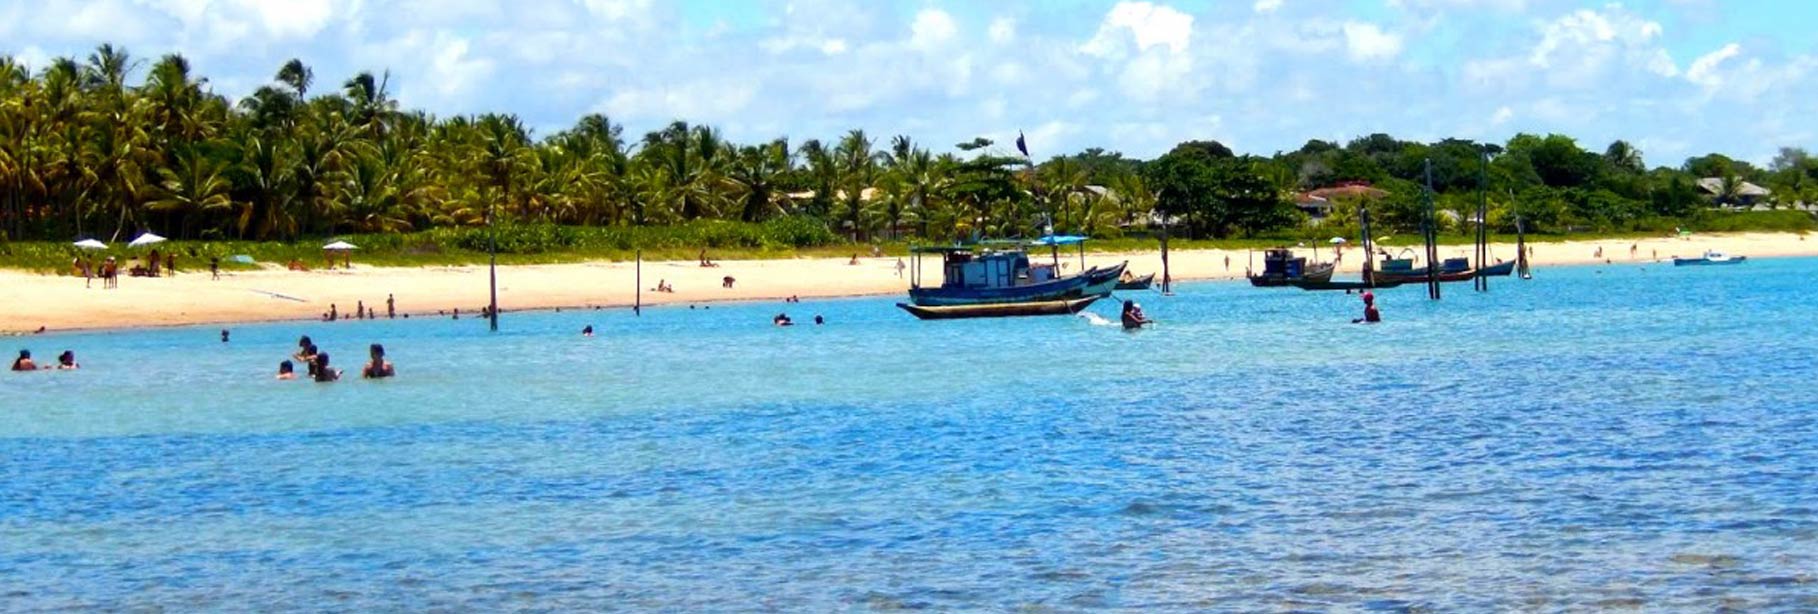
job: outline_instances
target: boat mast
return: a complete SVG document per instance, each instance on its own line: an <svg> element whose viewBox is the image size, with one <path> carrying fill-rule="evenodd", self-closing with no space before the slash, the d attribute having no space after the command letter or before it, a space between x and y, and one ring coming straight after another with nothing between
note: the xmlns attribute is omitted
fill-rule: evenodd
<svg viewBox="0 0 1818 614"><path fill-rule="evenodd" d="M1368 208L1360 201L1358 206L1361 231L1360 239L1363 249L1363 258L1361 278L1366 287L1373 287L1373 271L1372 263L1374 256L1373 241L1370 229Z"/></svg>
<svg viewBox="0 0 1818 614"><path fill-rule="evenodd" d="M1423 226L1427 260L1427 283L1431 300L1440 300L1441 294L1439 279L1436 212L1432 186L1432 173L1431 158L1425 159L1424 170L1425 185L1423 192L1426 202L1426 208Z"/></svg>

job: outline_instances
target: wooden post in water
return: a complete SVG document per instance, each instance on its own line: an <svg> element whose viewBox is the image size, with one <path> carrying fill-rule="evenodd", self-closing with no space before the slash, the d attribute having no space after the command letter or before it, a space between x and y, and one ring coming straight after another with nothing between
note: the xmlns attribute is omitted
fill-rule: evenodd
<svg viewBox="0 0 1818 614"><path fill-rule="evenodd" d="M494 203L489 200L486 218L486 222L488 234L489 260L489 283L490 297L488 310L489 324L490 331L497 332L499 313L497 293L496 256L496 231L493 223L494 213Z"/></svg>
<svg viewBox="0 0 1818 614"><path fill-rule="evenodd" d="M1169 259L1168 248L1169 230L1166 216L1164 215L1162 221L1162 232L1160 238L1160 248L1162 268L1162 292L1164 296L1172 296L1171 287L1171 278L1169 270Z"/></svg>
<svg viewBox="0 0 1818 614"><path fill-rule="evenodd" d="M634 315L641 316L641 293L642 289L641 278L641 249L637 249L635 253L634 294Z"/></svg>
<svg viewBox="0 0 1818 614"><path fill-rule="evenodd" d="M1480 204L1478 212L1478 224L1476 238L1476 269L1478 273L1474 279L1474 288L1481 292L1487 292L1489 288L1488 277L1480 273L1488 264L1488 257L1489 253L1487 225L1487 164L1488 152L1480 144L1479 148L1480 168L1479 186Z"/></svg>
<svg viewBox="0 0 1818 614"><path fill-rule="evenodd" d="M1425 229L1428 287L1431 300L1440 300L1441 296L1438 259L1436 206L1433 198L1431 161L1429 157L1424 164L1425 187L1423 193L1426 200Z"/></svg>

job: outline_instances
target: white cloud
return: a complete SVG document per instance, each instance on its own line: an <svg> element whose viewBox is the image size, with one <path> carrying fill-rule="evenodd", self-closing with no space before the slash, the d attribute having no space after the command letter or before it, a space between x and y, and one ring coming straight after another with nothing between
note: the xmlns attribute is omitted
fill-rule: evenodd
<svg viewBox="0 0 1818 614"><path fill-rule="evenodd" d="M1256 0L1252 7L1255 12L1260 13L1271 13L1281 8L1285 0Z"/></svg>
<svg viewBox="0 0 1818 614"><path fill-rule="evenodd" d="M925 50L938 48L955 39L958 28L950 14L938 9L925 9L917 13L911 26L911 45Z"/></svg>
<svg viewBox="0 0 1818 614"><path fill-rule="evenodd" d="M1508 106L1502 106L1497 109L1490 119L1490 124L1499 126L1507 123L1514 118L1514 112L1512 108Z"/></svg>
<svg viewBox="0 0 1818 614"><path fill-rule="evenodd" d="M1402 48L1402 40L1399 35L1386 32L1375 24L1363 22L1349 22L1342 25L1348 56L1355 61L1371 61L1392 59L1399 54Z"/></svg>
<svg viewBox="0 0 1818 614"><path fill-rule="evenodd" d="M645 16L651 9L653 5L653 0L582 0L583 6L593 15L612 21L631 19Z"/></svg>
<svg viewBox="0 0 1818 614"><path fill-rule="evenodd" d="M1146 51L1153 47L1165 46L1173 53L1185 53L1189 47L1194 17L1168 6L1154 4L1144 1L1118 3L1108 12L1095 35L1080 49L1089 55L1108 57L1122 54L1126 34L1134 41L1137 52Z"/></svg>
<svg viewBox="0 0 1818 614"><path fill-rule="evenodd" d="M1012 42L1016 36L1016 23L1014 19L1004 17L993 20L989 27L988 32L989 39L994 43L1002 45Z"/></svg>
<svg viewBox="0 0 1818 614"><path fill-rule="evenodd" d="M1731 43L1715 51L1700 57L1691 63L1685 74L1686 80L1710 90L1714 90L1722 86L1722 78L1717 72L1721 64L1727 60L1740 55L1741 51L1740 45L1736 43Z"/></svg>

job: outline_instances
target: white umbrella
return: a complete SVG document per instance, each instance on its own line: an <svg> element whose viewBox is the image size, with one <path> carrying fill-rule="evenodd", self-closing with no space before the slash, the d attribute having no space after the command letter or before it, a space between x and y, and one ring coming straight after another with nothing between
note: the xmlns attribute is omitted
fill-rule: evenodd
<svg viewBox="0 0 1818 614"><path fill-rule="evenodd" d="M75 247L83 249L96 250L106 249L107 245L106 244L94 239L86 239L72 243Z"/></svg>
<svg viewBox="0 0 1818 614"><path fill-rule="evenodd" d="M344 241L337 241L322 247L326 251L343 251L360 249L356 246Z"/></svg>
<svg viewBox="0 0 1818 614"><path fill-rule="evenodd" d="M1338 237L1334 237L1329 240L1329 243L1334 244L1342 244L1347 242L1346 238Z"/></svg>
<svg viewBox="0 0 1818 614"><path fill-rule="evenodd" d="M130 247L141 247L166 241L166 238L153 233L147 232L132 240L129 244Z"/></svg>

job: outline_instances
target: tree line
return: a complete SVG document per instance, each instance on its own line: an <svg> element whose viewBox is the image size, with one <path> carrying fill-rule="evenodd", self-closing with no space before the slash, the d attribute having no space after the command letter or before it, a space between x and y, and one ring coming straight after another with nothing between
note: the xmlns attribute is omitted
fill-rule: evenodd
<svg viewBox="0 0 1818 614"><path fill-rule="evenodd" d="M853 240L1031 235L1049 230L1111 236L1166 219L1190 236L1251 236L1306 225L1307 213L1294 206L1298 194L1320 187L1366 182L1382 191L1333 205L1330 224L1351 224L1360 205L1390 228L1414 225L1429 162L1440 208L1474 212L1480 186L1493 202L1491 223L1509 230L1517 213L1531 230L1634 230L1694 216L1711 202L1745 202L1744 181L1768 187L1776 204L1818 201L1818 162L1799 149L1786 149L1765 169L1715 153L1651 170L1634 146L1618 140L1599 154L1562 135L1519 135L1500 145L1453 139L1424 144L1375 133L1343 144L1315 140L1273 156L1239 155L1215 141L1187 141L1152 161L1095 148L1034 163L1001 144L980 137L938 154L906 135L882 140L857 129L827 141L732 143L713 127L678 121L635 138L603 114L586 115L568 128L537 139L514 114L440 117L398 107L385 76L362 71L333 88L319 87L313 71L299 59L283 64L269 83L236 102L213 93L180 54L165 55L148 66L116 46L102 45L84 59L58 58L34 73L12 58L0 57L0 224L7 240L121 239L148 230L176 238L292 241L348 233L392 233L499 223L601 226L669 225L697 220L765 221L797 215ZM1719 177L1717 195L1702 194L1696 181Z"/></svg>

